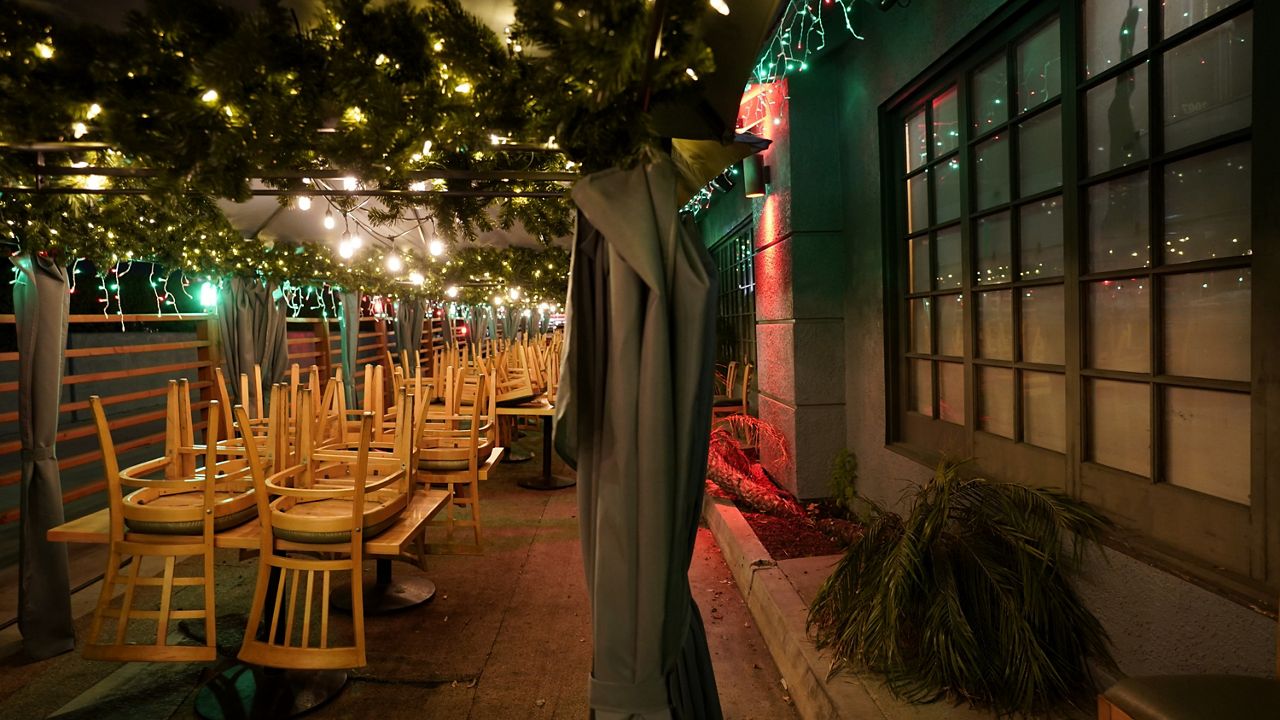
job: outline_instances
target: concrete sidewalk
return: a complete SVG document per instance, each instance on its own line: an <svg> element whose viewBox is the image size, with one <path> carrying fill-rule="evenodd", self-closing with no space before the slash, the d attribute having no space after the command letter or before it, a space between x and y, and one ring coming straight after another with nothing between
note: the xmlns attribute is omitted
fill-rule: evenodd
<svg viewBox="0 0 1280 720"><path fill-rule="evenodd" d="M318 718L405 718L438 717L504 720L508 718L587 718L586 687L591 660L589 618L578 538L576 494L572 489L542 493L517 487L516 480L540 472L539 457L531 462L503 466L481 489L486 551L483 556L430 556L427 575L439 586L433 602L400 614L366 619L369 666L354 672L352 682L335 701L311 716ZM88 662L74 653L25 666L14 652L13 631L0 634L7 656L0 664L0 717L129 718L133 720L194 717L193 698L206 666ZM714 541L705 529L699 535L690 577L706 625L726 719L739 720L797 718L775 667ZM257 563L227 554L218 564L218 613L243 621ZM78 607L91 608L97 586L82 591ZM243 630L228 617L218 633L233 636ZM532 433L520 445L541 450L538 436ZM79 619L81 632L87 627L87 616ZM397 573L415 571L397 564Z"/></svg>

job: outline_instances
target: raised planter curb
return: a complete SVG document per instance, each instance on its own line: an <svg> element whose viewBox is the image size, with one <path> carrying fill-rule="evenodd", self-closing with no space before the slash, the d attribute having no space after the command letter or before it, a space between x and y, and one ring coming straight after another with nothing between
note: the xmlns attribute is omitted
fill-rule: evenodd
<svg viewBox="0 0 1280 720"><path fill-rule="evenodd" d="M835 720L845 718L886 718L885 714L858 678L847 676L832 682L825 681L830 662L814 645L807 633L805 622L807 607L789 580L761 544L737 508L725 500L707 497L703 507L704 519L716 540L765 642L787 685L796 709L804 720Z"/></svg>

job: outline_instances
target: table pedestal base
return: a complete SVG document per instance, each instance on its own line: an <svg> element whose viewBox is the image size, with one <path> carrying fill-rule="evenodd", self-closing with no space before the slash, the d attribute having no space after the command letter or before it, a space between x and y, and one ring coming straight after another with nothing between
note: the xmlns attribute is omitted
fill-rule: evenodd
<svg viewBox="0 0 1280 720"><path fill-rule="evenodd" d="M555 490L573 487L576 483L576 479L554 474L547 476L539 476L531 478L521 479L516 483L522 488L538 490Z"/></svg>
<svg viewBox="0 0 1280 720"><path fill-rule="evenodd" d="M297 717L317 709L334 699L345 687L349 680L349 673L344 670L330 670L310 671L266 669L237 663L225 669L198 691L194 707L196 714L205 720L273 719Z"/></svg>
<svg viewBox="0 0 1280 720"><path fill-rule="evenodd" d="M436 592L436 584L420 573L393 578L391 570L391 560L380 559L376 560L376 575L372 582L365 582L363 586L364 612L366 616L393 613L419 606L432 600ZM349 583L339 584L330 594L331 607L346 612L351 612L351 591Z"/></svg>

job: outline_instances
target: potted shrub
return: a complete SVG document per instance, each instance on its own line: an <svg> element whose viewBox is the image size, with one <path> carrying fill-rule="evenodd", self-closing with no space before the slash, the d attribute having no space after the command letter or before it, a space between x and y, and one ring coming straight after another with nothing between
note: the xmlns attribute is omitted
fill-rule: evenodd
<svg viewBox="0 0 1280 720"><path fill-rule="evenodd" d="M1058 492L963 476L956 463L942 462L930 480L907 491L905 516L873 505L863 538L851 546L813 601L807 621L819 647L831 648L836 658L832 671L859 666L883 675L891 691L910 702L929 702L947 698L1007 714L1043 713L1092 695L1090 661L1114 668L1105 630L1079 597L1071 581L1089 547L1096 544L1109 522L1091 507Z"/></svg>

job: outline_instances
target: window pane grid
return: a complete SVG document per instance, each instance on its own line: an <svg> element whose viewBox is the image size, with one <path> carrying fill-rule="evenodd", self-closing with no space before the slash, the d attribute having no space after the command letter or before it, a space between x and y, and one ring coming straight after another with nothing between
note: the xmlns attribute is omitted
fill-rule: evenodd
<svg viewBox="0 0 1280 720"><path fill-rule="evenodd" d="M710 252L716 264L719 280L719 292L717 310L717 363L724 364L732 361L756 364L755 317L754 246L752 230L749 225L715 245Z"/></svg>

